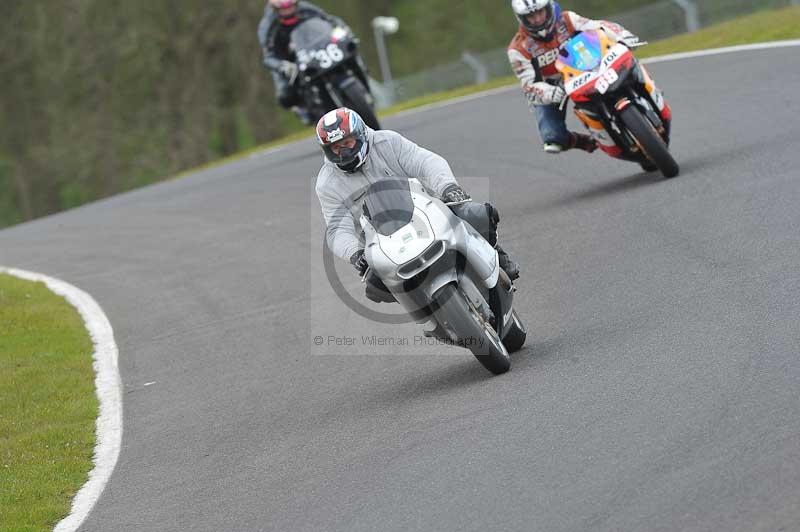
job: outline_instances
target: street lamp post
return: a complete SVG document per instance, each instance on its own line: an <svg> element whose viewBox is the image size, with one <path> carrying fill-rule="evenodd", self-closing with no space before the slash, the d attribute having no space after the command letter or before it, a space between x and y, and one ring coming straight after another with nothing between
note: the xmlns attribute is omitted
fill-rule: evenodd
<svg viewBox="0 0 800 532"><path fill-rule="evenodd" d="M384 35L388 35L396 33L399 29L399 20L394 17L389 17L379 16L372 19L372 25L374 32L377 51L384 85L388 90L390 103L393 103L395 99L395 90L389 62L388 53L385 42Z"/></svg>
<svg viewBox="0 0 800 532"><path fill-rule="evenodd" d="M698 7L694 0L671 0L676 4L684 11L686 21L687 31L691 33L699 30L701 26L698 9Z"/></svg>

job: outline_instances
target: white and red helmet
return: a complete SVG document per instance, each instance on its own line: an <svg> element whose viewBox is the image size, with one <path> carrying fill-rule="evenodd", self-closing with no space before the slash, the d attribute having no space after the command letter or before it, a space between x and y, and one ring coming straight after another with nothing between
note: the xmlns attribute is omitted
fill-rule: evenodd
<svg viewBox="0 0 800 532"><path fill-rule="evenodd" d="M288 25L295 25L299 20L297 14L298 4L298 0L269 0L268 4L278 15L281 24Z"/></svg>
<svg viewBox="0 0 800 532"><path fill-rule="evenodd" d="M353 173L365 163L369 148L369 140L365 123L358 113L346 107L342 107L326 113L318 122L316 130L319 143L327 159L345 172Z"/></svg>
<svg viewBox="0 0 800 532"><path fill-rule="evenodd" d="M514 12L519 22L532 37L545 40L549 40L552 38L557 20L561 17L561 8L557 1L553 0L512 0L511 4ZM542 20L533 22L533 19L538 17Z"/></svg>

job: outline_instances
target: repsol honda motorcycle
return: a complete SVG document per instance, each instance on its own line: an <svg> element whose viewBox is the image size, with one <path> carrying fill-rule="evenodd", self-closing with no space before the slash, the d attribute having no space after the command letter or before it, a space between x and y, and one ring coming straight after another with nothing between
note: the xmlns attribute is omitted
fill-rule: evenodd
<svg viewBox="0 0 800 532"><path fill-rule="evenodd" d="M357 38L347 29L334 26L326 20L319 18L312 18L303 22L294 29L290 38L290 50L294 53L298 67L297 79L289 81L296 84L314 123L327 112L339 107L349 107L358 113L369 127L376 129L380 127L375 111L375 101L369 89L365 66L357 50Z"/></svg>
<svg viewBox="0 0 800 532"><path fill-rule="evenodd" d="M367 188L360 222L365 236L365 256L370 267L409 314L419 323L433 322L436 328L425 333L446 343L469 349L483 366L495 375L510 370L510 353L519 350L525 342L527 332L512 305L515 287L505 272L500 268L497 251L469 224L454 214L447 204L429 195L417 179L379 180Z"/></svg>
<svg viewBox="0 0 800 532"><path fill-rule="evenodd" d="M617 41L601 29L581 32L562 45L556 67L562 75L566 93L574 103L574 111L579 120L585 125L597 141L600 148L610 156L639 163L647 171L660 170L665 177L673 177L679 174L679 166L669 151L671 109L645 68L634 56L629 46ZM647 43L635 43L630 47L639 46Z"/></svg>

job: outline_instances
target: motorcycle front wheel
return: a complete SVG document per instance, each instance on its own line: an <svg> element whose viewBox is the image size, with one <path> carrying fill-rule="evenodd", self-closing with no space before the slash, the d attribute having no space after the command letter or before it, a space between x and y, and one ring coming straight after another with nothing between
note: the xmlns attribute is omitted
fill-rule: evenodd
<svg viewBox="0 0 800 532"><path fill-rule="evenodd" d="M346 105L358 113L369 127L376 130L381 129L379 122L374 109L374 102L372 96L362 82L356 78L352 82L343 88L344 96L346 100Z"/></svg>
<svg viewBox="0 0 800 532"><path fill-rule="evenodd" d="M517 314L516 310L512 310L512 325L511 327L502 341L508 352L513 353L520 350L523 346L526 340L527 335L527 331Z"/></svg>
<svg viewBox="0 0 800 532"><path fill-rule="evenodd" d="M436 303L434 313L437 322L447 330L453 332L456 336L460 345L469 349L480 363L495 376L509 371L511 363L509 354L495 330L466 299L454 284L448 284L438 290L434 297Z"/></svg>
<svg viewBox="0 0 800 532"><path fill-rule="evenodd" d="M680 170L678 164L670 153L666 143L650 121L646 119L639 109L634 105L629 105L620 112L620 117L627 128L633 136L643 153L662 173L665 177L670 178L677 176Z"/></svg>

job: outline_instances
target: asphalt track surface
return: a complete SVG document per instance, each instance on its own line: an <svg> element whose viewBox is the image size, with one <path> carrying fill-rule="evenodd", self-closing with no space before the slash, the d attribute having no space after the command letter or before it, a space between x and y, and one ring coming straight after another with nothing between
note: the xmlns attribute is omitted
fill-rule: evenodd
<svg viewBox="0 0 800 532"><path fill-rule="evenodd" d="M124 435L120 462L83 531L392 531L396 530L687 531L800 531L800 143L800 58L795 47L664 63L649 67L675 109L673 153L682 165L682 176L669 181L598 153L546 156L538 150L534 127L519 93L512 91L386 121L386 125L447 156L457 175L492 177L467 181L474 196L490 198L502 212L502 240L523 266L516 306L529 327L529 341L506 376L492 377L467 353L446 346L363 346L362 334L412 338L418 327L376 325L348 310L334 295L320 272L321 221L312 184L322 157L310 141L0 232L0 263L58 276L91 293L106 311L116 331L124 389ZM359 282L344 264L344 285L361 299ZM328 336L355 337L355 346L329 345Z"/></svg>

